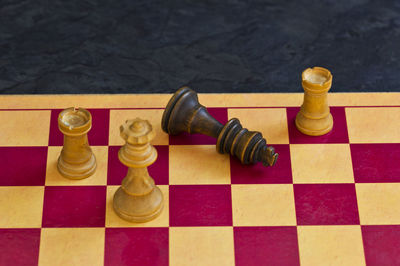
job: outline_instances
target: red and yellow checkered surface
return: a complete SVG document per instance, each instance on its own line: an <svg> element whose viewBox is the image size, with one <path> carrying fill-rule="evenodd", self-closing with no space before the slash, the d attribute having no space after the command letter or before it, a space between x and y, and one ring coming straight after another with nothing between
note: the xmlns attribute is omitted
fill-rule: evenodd
<svg viewBox="0 0 400 266"><path fill-rule="evenodd" d="M275 147L280 156L275 167L264 167L260 164L249 166L241 165L237 159L216 153L214 139L198 135L167 136L160 128L163 109L172 95L88 95L0 96L0 265L353 265L400 265L400 93L360 93L337 94L331 93L329 97L334 123L333 131L322 137L309 137L298 132L293 123L303 99L302 94L199 94L199 100L220 123L237 116L245 127L262 132L268 143ZM118 160L117 153L123 141L119 134L119 127L124 121L137 117L148 119L158 133L153 143L158 151L158 160L148 170L164 194L165 207L160 217L148 223L134 224L120 219L112 210L112 198L127 170ZM62 109L71 106L88 108L93 118L93 126L89 134L89 142L97 158L98 168L93 176L80 181L64 179L57 171L56 161L63 144L63 137L57 126L57 115Z"/></svg>

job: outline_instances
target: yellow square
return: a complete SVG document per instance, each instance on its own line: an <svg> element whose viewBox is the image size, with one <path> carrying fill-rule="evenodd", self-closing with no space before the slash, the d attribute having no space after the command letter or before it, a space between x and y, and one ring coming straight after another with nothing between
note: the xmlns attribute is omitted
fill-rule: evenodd
<svg viewBox="0 0 400 266"><path fill-rule="evenodd" d="M366 108L345 108L350 143L395 143L400 142L400 108L392 107L370 107Z"/></svg>
<svg viewBox="0 0 400 266"><path fill-rule="evenodd" d="M170 264L176 266L182 265L184 266L189 265L193 266L197 265L201 266L206 265L216 265L220 266L229 265L234 265L234 255L233 232L233 227L170 227L170 239L169 243L170 253Z"/></svg>
<svg viewBox="0 0 400 266"><path fill-rule="evenodd" d="M50 123L50 111L40 111L30 110L28 111L0 111L0 130L1 134L0 141L0 146L47 146L48 144Z"/></svg>
<svg viewBox="0 0 400 266"><path fill-rule="evenodd" d="M296 217L294 199L293 184L275 184L261 185L257 185L232 185L232 196L233 222L234 226L283 226L296 225Z"/></svg>
<svg viewBox="0 0 400 266"><path fill-rule="evenodd" d="M214 145L169 145L169 180L170 184L230 184L230 159L228 155L223 155L218 153Z"/></svg>
<svg viewBox="0 0 400 266"><path fill-rule="evenodd" d="M353 183L354 179L352 165L350 149L349 144L291 144L290 149L292 169L293 181L295 183Z"/></svg>
<svg viewBox="0 0 400 266"><path fill-rule="evenodd" d="M48 266L57 265L103 265L104 262L105 228L43 228L41 232L41 236L39 258L39 265L41 266L50 265Z"/></svg>
<svg viewBox="0 0 400 266"><path fill-rule="evenodd" d="M356 189L359 213L360 217L360 222L362 225L385 224L400 224L400 184L396 183L375 183L373 184L356 184Z"/></svg>
<svg viewBox="0 0 400 266"><path fill-rule="evenodd" d="M256 109L228 109L228 119L237 118L240 120L243 127L251 131L258 131L262 133L268 144L289 144L288 130L286 110L285 108L258 108Z"/></svg>
<svg viewBox="0 0 400 266"><path fill-rule="evenodd" d="M78 180L72 180L64 177L58 172L57 167L57 163L62 147L60 146L49 146L48 149L47 165L46 174L46 180L45 184L48 186L72 186L95 185L107 185L107 176L108 154L108 146L90 146L96 158L97 167L95 173L89 177L84 179Z"/></svg>
<svg viewBox="0 0 400 266"><path fill-rule="evenodd" d="M44 196L44 186L33 186L27 187L21 186L19 187L0 187L0 228L40 228L42 223L43 200Z"/></svg>
<svg viewBox="0 0 400 266"><path fill-rule="evenodd" d="M119 186L107 186L107 194L106 217L106 227L169 227L169 190L168 185L158 185L163 195L164 199L164 206L160 216L151 221L144 223L132 223L124 220L118 216L115 212L113 208L113 198L115 193Z"/></svg>
<svg viewBox="0 0 400 266"><path fill-rule="evenodd" d="M120 126L126 122L124 121L139 118L147 120L151 123L156 135L155 139L151 143L154 145L169 145L169 139L168 135L162 130L161 125L162 115L164 111L163 109L136 109L134 110L111 110L110 113L109 143L109 145L121 145L125 144L124 140L120 136Z"/></svg>
<svg viewBox="0 0 400 266"><path fill-rule="evenodd" d="M301 265L347 265L352 266L361 265L365 265L362 237L360 226L298 226L298 236L300 260Z"/></svg>

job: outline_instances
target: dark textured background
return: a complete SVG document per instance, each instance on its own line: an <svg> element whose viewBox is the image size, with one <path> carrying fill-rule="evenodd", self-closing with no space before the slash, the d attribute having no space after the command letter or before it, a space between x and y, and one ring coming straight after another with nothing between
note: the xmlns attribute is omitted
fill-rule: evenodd
<svg viewBox="0 0 400 266"><path fill-rule="evenodd" d="M172 92L182 85L190 85L199 92L301 92L300 75L305 68L317 65L330 69L334 76L332 91L400 91L400 1L334 0L253 1L191 0L183 1L115 0L69 1L53 0L0 0L0 92L5 94L28 93L129 93Z"/></svg>

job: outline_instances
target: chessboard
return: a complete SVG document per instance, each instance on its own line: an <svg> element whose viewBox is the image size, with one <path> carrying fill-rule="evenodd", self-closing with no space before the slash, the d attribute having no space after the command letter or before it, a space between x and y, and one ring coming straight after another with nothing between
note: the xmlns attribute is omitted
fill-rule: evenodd
<svg viewBox="0 0 400 266"><path fill-rule="evenodd" d="M199 102L208 108L210 114L222 123L233 117L239 118L243 126L260 132L280 155L276 166L242 165L237 159L216 152L215 139L200 135L187 135L169 136L161 130L162 113L171 95L84 95L0 96L0 265L310 265L400 265L400 93L330 93L328 97L334 122L333 130L325 136L312 137L301 134L295 127L294 120L304 96L300 94L199 94ZM119 126L127 120L138 117L151 121L157 135L153 142L158 152L158 159L148 170L163 193L165 204L162 214L151 222L140 224L126 222L115 214L112 207L112 197L128 169L119 162L117 154L124 140L119 136ZM57 172L56 162L63 144L63 136L57 127L57 116L62 109L73 106L87 108L92 114L92 128L88 135L90 144L97 159L97 171L93 176L82 180L68 180Z"/></svg>

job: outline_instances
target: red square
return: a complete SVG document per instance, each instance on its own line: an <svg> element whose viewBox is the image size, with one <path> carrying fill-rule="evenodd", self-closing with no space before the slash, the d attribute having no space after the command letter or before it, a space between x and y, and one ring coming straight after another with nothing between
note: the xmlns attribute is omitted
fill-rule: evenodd
<svg viewBox="0 0 400 266"><path fill-rule="evenodd" d="M105 227L106 186L69 186L57 187L45 187L42 227Z"/></svg>
<svg viewBox="0 0 400 266"><path fill-rule="evenodd" d="M360 224L356 197L355 184L294 184L295 203L297 222L298 225L349 225Z"/></svg>
<svg viewBox="0 0 400 266"><path fill-rule="evenodd" d="M170 215L170 226L232 226L231 190L230 185L172 185L169 187Z"/></svg>
<svg viewBox="0 0 400 266"><path fill-rule="evenodd" d="M332 131L322 136L309 136L302 133L296 128L295 124L295 120L296 116L300 109L299 107L288 107L287 110L288 127L289 135L289 143L294 144L302 144L341 143L348 143L349 141L348 135L346 118L345 111L345 107L330 107L330 111L332 115L334 124Z"/></svg>
<svg viewBox="0 0 400 266"><path fill-rule="evenodd" d="M100 146L104 146L108 145L109 129L109 121L110 117L109 113L109 109L86 109L91 113L92 119L92 127L88 134L89 145ZM64 109L53 109L51 112L50 128L49 141L49 146L63 146L63 135L60 131L58 127L58 114Z"/></svg>
<svg viewBox="0 0 400 266"><path fill-rule="evenodd" d="M153 164L148 167L148 171L150 175L154 180L157 185L169 185L169 149L167 145L160 145L156 146L153 146L157 149L158 157L154 164ZM128 168L119 161L118 156L118 152L121 146L109 146L108 159L107 181L108 185L121 185L122 179L126 176Z"/></svg>
<svg viewBox="0 0 400 266"><path fill-rule="evenodd" d="M256 164L250 165L245 165L241 164L240 160L232 157L230 161L231 173L231 184L283 184L292 183L292 174L291 167L290 152L289 145L273 145L277 153L279 154L278 159L275 165L271 167L266 167L260 162Z"/></svg>
<svg viewBox="0 0 400 266"><path fill-rule="evenodd" d="M0 265L11 265L15 266L24 265L37 265L38 263L39 250L40 238L40 229L0 229Z"/></svg>
<svg viewBox="0 0 400 266"><path fill-rule="evenodd" d="M355 181L359 183L396 182L400 182L400 169L399 165L400 159L400 143L394 143L392 144L350 144L353 167Z"/></svg>
<svg viewBox="0 0 400 266"><path fill-rule="evenodd" d="M146 266L155 265L159 266L164 265L168 265L169 261L169 244L168 246L169 239L168 228L106 228L105 241L105 265L141 265Z"/></svg>
<svg viewBox="0 0 400 266"><path fill-rule="evenodd" d="M235 262L237 266L246 265L244 266L259 265L300 265L298 247L297 230L295 226L289 226L285 227L234 227Z"/></svg>
<svg viewBox="0 0 400 266"><path fill-rule="evenodd" d="M216 140L215 138L200 134L189 134L185 132L180 133L182 134L176 135L170 135L169 138L169 144L172 145L214 145L216 144ZM228 122L227 108L207 108L208 111L212 117L213 117L222 124L224 125Z"/></svg>
<svg viewBox="0 0 400 266"><path fill-rule="evenodd" d="M1 171L0 178L0 186L41 186L45 184L47 153L47 147L0 147L0 167Z"/></svg>
<svg viewBox="0 0 400 266"><path fill-rule="evenodd" d="M371 266L394 265L400 265L400 225L381 225L377 226L361 226L362 231L366 264Z"/></svg>

